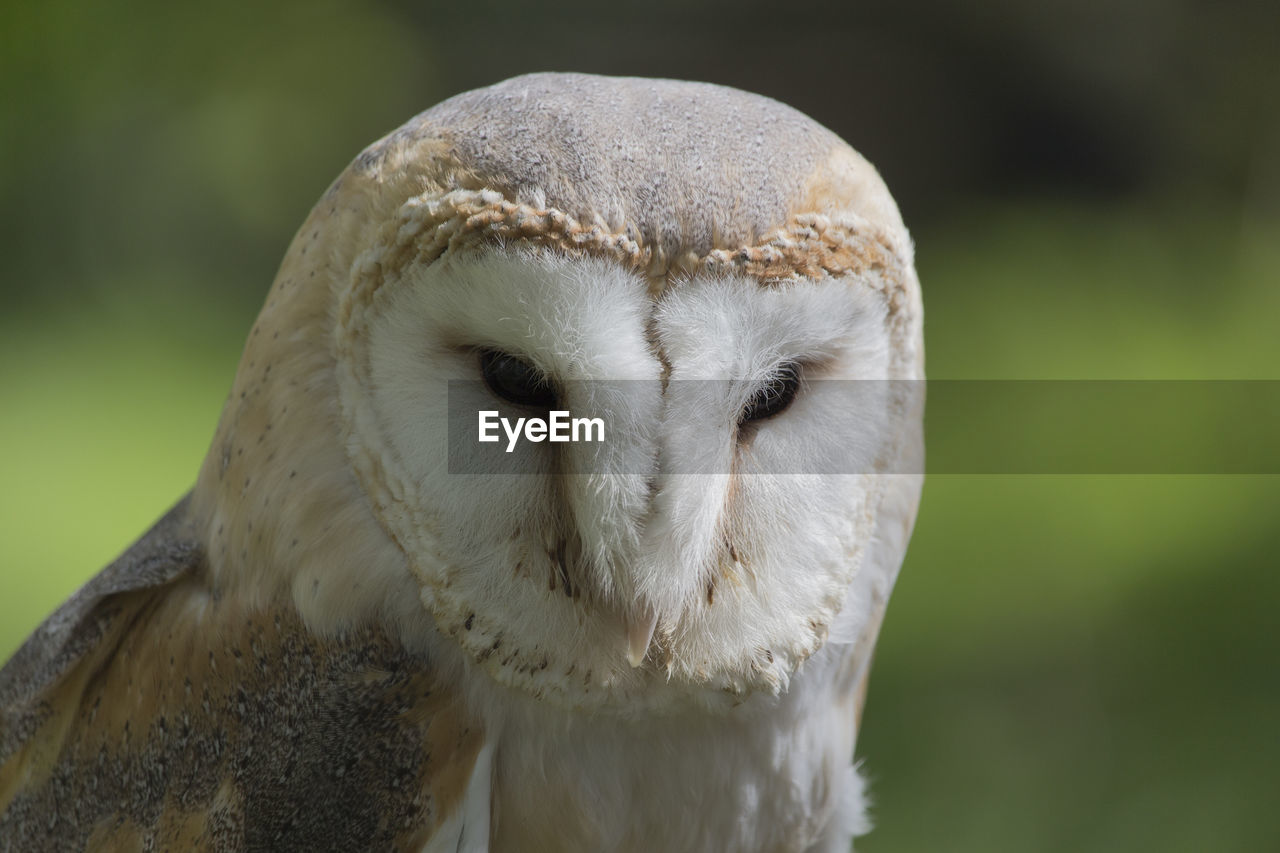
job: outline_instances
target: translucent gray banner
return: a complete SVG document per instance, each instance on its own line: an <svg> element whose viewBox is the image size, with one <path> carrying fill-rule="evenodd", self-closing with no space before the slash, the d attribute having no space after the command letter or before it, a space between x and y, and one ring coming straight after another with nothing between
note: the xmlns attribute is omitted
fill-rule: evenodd
<svg viewBox="0 0 1280 853"><path fill-rule="evenodd" d="M915 473L952 474L1280 474L1280 381L1048 380L967 380L893 381L805 380L791 405L770 419L739 423L740 414L759 386L741 380L677 380L664 384L647 380L559 383L555 410L530 409L500 400L480 380L448 382L448 469L451 474L816 474ZM898 452L924 412L927 460Z"/></svg>

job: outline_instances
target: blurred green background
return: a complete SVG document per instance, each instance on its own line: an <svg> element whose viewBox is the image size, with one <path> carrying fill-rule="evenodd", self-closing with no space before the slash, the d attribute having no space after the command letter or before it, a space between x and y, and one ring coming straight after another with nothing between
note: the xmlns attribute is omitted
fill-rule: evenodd
<svg viewBox="0 0 1280 853"><path fill-rule="evenodd" d="M1154 0L1023 3L882 2L786 8L767 2L526 5L495 0L446 5L350 0L186 4L51 2L0 7L0 658L6 657L52 607L132 540L192 483L234 372L240 346L290 237L315 199L362 146L445 96L529 70L572 70L706 79L787 100L838 132L879 166L913 230L926 297L929 370L933 378L1280 378L1280 3L1216 4ZM1278 849L1280 525L1280 481L1264 476L932 476L914 540L885 628L859 750L874 786L876 830L859 851L1257 851Z"/></svg>

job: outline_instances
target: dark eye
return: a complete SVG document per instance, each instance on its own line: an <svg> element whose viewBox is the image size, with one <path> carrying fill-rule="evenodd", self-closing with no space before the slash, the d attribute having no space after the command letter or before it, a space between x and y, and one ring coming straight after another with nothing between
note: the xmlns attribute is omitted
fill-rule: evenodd
<svg viewBox="0 0 1280 853"><path fill-rule="evenodd" d="M493 350L483 350L480 356L480 368L485 381L491 391L499 397L514 404L545 409L551 409L556 403L556 389L541 372L524 360Z"/></svg>
<svg viewBox="0 0 1280 853"><path fill-rule="evenodd" d="M799 389L799 366L794 363L787 363L779 368L768 382L758 389L744 407L739 419L741 425L770 418L784 411L794 399Z"/></svg>

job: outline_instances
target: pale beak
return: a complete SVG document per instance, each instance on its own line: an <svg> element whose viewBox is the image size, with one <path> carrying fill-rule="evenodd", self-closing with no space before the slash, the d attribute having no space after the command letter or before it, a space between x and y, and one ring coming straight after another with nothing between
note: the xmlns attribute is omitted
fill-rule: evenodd
<svg viewBox="0 0 1280 853"><path fill-rule="evenodd" d="M627 654L627 659L632 668L639 667L645 658L656 628L657 620L657 613L651 610L646 610L645 614L637 618L630 617L626 620L627 640L628 649Z"/></svg>

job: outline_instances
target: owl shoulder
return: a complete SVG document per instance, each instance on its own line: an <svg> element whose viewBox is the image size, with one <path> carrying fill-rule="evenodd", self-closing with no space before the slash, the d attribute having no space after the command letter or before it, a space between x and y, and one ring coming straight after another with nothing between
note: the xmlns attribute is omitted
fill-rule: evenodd
<svg viewBox="0 0 1280 853"><path fill-rule="evenodd" d="M206 583L204 550L190 532L185 499L129 550L55 611L0 672L0 836L24 850L153 848L232 850L460 849L461 840L487 838L487 813L463 802L487 797L487 755L483 732L429 664L375 626L356 627L334 637L311 633L290 604L251 606L214 593Z"/></svg>

